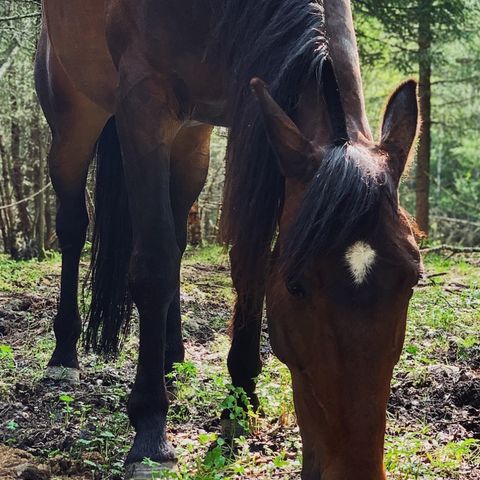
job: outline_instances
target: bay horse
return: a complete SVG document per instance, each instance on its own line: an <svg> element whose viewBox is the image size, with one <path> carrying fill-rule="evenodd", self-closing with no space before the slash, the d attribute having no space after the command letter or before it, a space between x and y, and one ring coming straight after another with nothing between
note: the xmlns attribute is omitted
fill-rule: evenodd
<svg viewBox="0 0 480 480"><path fill-rule="evenodd" d="M54 137L48 164L59 202L57 230L62 252L61 298L54 324L56 344L46 375L76 381L79 370L77 347L82 328L77 301L79 262L89 221L85 204L85 187L90 162L96 152L96 216L92 258L92 301L85 338L87 347L108 356L118 353L134 301L140 314L140 341L137 371L127 410L137 436L126 459L127 479L150 478L152 472L141 462L148 457L168 469L175 461L175 452L166 437L166 416L169 404L165 375L185 357L181 329L179 279L189 209L203 187L208 169L210 135L214 124L230 127L222 227L224 241L232 246L230 255L233 282L237 295L228 365L233 385L243 388L256 408L255 381L261 370L259 347L264 299L273 351L291 370L296 411L303 444L302 480L384 480L383 452L387 403L392 372L402 350L408 304L422 266L412 223L399 205L398 186L417 134L419 120L415 81L407 81L394 92L385 109L380 139L375 143L367 120L350 1L342 0L43 0L43 26L36 59L36 89Z"/></svg>

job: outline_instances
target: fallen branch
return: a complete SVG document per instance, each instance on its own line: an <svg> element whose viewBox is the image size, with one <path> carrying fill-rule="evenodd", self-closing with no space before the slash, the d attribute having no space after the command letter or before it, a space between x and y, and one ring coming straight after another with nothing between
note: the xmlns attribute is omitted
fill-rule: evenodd
<svg viewBox="0 0 480 480"><path fill-rule="evenodd" d="M420 282L418 283L417 288L423 288L440 285L434 281L437 278L446 276L449 273L445 272L438 272L440 273L425 274L422 278Z"/></svg>
<svg viewBox="0 0 480 480"><path fill-rule="evenodd" d="M465 247L445 245L441 245L439 246L422 249L421 252L422 254L426 254L442 252L448 252L452 254L452 255L456 254L467 253L480 253L480 247Z"/></svg>
<svg viewBox="0 0 480 480"><path fill-rule="evenodd" d="M444 216L437 216L435 215L431 217L436 220L448 222L452 223L456 223L464 225L467 225L480 228L480 223L470 221L462 219L453 218Z"/></svg>

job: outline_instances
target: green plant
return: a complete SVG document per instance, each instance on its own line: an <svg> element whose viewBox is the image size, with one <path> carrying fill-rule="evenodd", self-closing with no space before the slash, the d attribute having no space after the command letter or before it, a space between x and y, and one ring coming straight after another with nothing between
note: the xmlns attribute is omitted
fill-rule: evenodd
<svg viewBox="0 0 480 480"><path fill-rule="evenodd" d="M462 360L469 360L470 351L475 348L479 346L479 341L476 335L468 335L464 338L460 338L457 340L458 358Z"/></svg>
<svg viewBox="0 0 480 480"><path fill-rule="evenodd" d="M70 419L70 417L74 410L71 404L74 402L74 398L71 396L67 394L64 393L59 396L60 403L61 401L63 405L63 409L65 416L65 425L68 426Z"/></svg>
<svg viewBox="0 0 480 480"><path fill-rule="evenodd" d="M443 474L447 474L452 471L458 470L466 459L474 461L480 467L480 441L473 439L468 439L457 442L451 442L431 453L427 451L427 457L431 463L432 467Z"/></svg>
<svg viewBox="0 0 480 480"><path fill-rule="evenodd" d="M246 433L250 432L251 423L256 417L249 399L243 388L233 386L232 384L227 385L229 393L222 403L221 406L223 410L228 412L229 418L235 425L239 425L243 431Z"/></svg>
<svg viewBox="0 0 480 480"><path fill-rule="evenodd" d="M6 425L7 430L12 431L12 432L16 430L19 426L18 423L13 420L11 420L7 422Z"/></svg>
<svg viewBox="0 0 480 480"><path fill-rule="evenodd" d="M15 366L13 349L10 346L1 344L3 345L0 345L0 365L1 365L9 369L13 369Z"/></svg>

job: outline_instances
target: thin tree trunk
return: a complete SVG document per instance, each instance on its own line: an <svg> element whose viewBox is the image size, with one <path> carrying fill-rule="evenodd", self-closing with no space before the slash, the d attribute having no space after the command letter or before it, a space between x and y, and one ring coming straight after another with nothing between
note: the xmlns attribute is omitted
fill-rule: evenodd
<svg viewBox="0 0 480 480"><path fill-rule="evenodd" d="M198 246L202 244L202 233L200 217L200 209L198 201L195 202L190 211L188 220L189 242L192 246Z"/></svg>
<svg viewBox="0 0 480 480"><path fill-rule="evenodd" d="M7 60L1 65L0 66L0 80L2 80L4 76L5 76L14 60L14 58L19 51L20 49L18 45L12 47L10 51L7 55Z"/></svg>
<svg viewBox="0 0 480 480"><path fill-rule="evenodd" d="M45 251L45 193L43 190L45 186L45 153L43 147L41 136L41 126L37 107L35 110L32 120L32 157L35 161L34 173L35 179L35 191L41 192L35 199L35 233L38 259L42 261L46 258Z"/></svg>
<svg viewBox="0 0 480 480"><path fill-rule="evenodd" d="M51 188L45 192L46 199L45 206L46 204L45 213L46 235L46 248L49 250L54 247L55 239L55 235L53 222L52 207L52 195Z"/></svg>
<svg viewBox="0 0 480 480"><path fill-rule="evenodd" d="M431 76L432 72L431 61L431 18L432 0L419 0L419 35L418 39L419 55L419 86L420 108L422 116L422 128L418 150L416 180L416 219L419 227L424 233L429 234L429 214L430 174L431 152Z"/></svg>
<svg viewBox="0 0 480 480"><path fill-rule="evenodd" d="M20 127L15 118L17 111L16 101L12 98L12 113L14 116L11 122L11 150L12 168L11 173L13 189L16 201L19 202L24 199L24 177L21 166L20 151L20 142L21 134ZM27 204L25 202L17 205L20 227L25 241L28 245L32 231L30 218L28 213Z"/></svg>
<svg viewBox="0 0 480 480"><path fill-rule="evenodd" d="M12 194L10 186L11 185L10 172L8 157L3 139L0 134L0 156L2 163L3 197L4 205L10 205L13 200ZM5 252L14 257L18 252L18 248L15 229L15 219L12 206L12 208L5 209L5 224L7 232L7 242L5 246Z"/></svg>
<svg viewBox="0 0 480 480"><path fill-rule="evenodd" d="M7 223L7 219L6 210L1 209L0 212L0 228L2 241L5 253L7 253L8 243L9 243ZM4 194L2 182L0 182L0 205L3 205L5 201L5 194Z"/></svg>
<svg viewBox="0 0 480 480"><path fill-rule="evenodd" d="M8 223L8 209L0 209L0 226L2 238L3 248L5 253L8 253L9 244ZM0 207L7 204L5 192L3 188L3 182L0 181ZM3 157L5 154L5 150L2 143L2 139L0 136L0 161L3 165Z"/></svg>

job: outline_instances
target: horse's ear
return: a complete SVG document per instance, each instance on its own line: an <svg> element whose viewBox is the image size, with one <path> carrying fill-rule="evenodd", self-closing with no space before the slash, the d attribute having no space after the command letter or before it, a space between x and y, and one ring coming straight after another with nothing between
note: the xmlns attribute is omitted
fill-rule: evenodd
<svg viewBox="0 0 480 480"><path fill-rule="evenodd" d="M389 100L385 111L381 135L381 147L389 153L390 167L398 183L404 171L411 151L416 138L420 122L417 92L417 83L413 80L409 80L401 85L392 95Z"/></svg>
<svg viewBox="0 0 480 480"><path fill-rule="evenodd" d="M278 158L280 170L285 177L290 178L296 178L300 180L306 179L313 171L314 164L311 158L314 149L311 143L301 132L292 120L275 101L270 94L265 83L260 78L253 78L251 81L251 86L259 102L263 114L265 125L270 142Z"/></svg>
<svg viewBox="0 0 480 480"><path fill-rule="evenodd" d="M346 117L342 104L339 86L336 77L331 59L327 57L323 62L322 68L321 81L323 89L324 97L327 108L332 130L332 140L334 144L343 144L349 141L349 137L347 128Z"/></svg>

